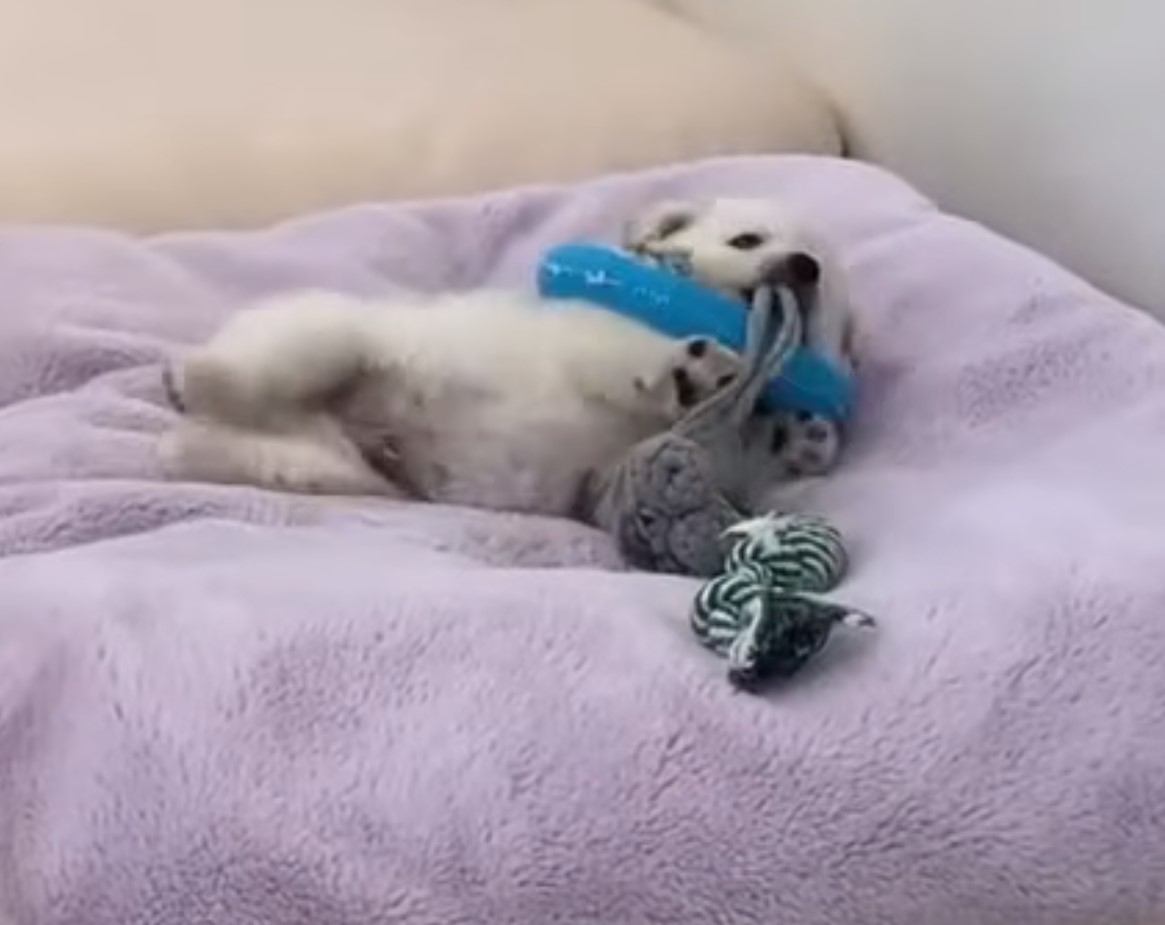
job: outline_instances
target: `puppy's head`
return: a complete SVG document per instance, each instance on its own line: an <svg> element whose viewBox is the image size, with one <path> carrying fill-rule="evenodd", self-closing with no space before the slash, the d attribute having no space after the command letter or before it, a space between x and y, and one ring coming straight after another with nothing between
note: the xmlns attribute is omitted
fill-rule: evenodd
<svg viewBox="0 0 1165 925"><path fill-rule="evenodd" d="M799 222L772 203L762 200L721 198L704 202L668 201L655 205L633 220L624 231L624 245L630 250L680 264L697 281L727 293L749 295L758 285L782 283L798 288L816 286L821 274L821 262L808 245Z"/></svg>

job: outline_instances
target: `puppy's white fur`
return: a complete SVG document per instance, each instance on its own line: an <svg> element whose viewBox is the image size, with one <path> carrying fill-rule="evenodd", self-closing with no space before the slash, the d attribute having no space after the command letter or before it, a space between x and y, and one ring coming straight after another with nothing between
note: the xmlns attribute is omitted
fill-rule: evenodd
<svg viewBox="0 0 1165 925"><path fill-rule="evenodd" d="M698 399L738 367L735 358L707 343L699 352L608 311L580 305L550 309L538 299L512 292L483 290L376 303L325 291L284 295L232 317L212 339L173 368L173 388L188 415L161 444L165 466L175 478L250 484L297 492L404 496L506 510L569 515L586 474L617 459L634 443L666 428L685 411L674 375L679 370ZM851 319L841 268L804 223L772 202L719 198L708 202L665 202L637 218L626 230L626 244L645 253L683 256L700 282L733 292L756 286L789 254L807 252L822 266L813 313L805 320L810 344L839 363L849 363ZM756 239L748 249L733 245L743 233Z"/></svg>
<svg viewBox="0 0 1165 925"><path fill-rule="evenodd" d="M737 367L736 358L709 345L695 351L611 312L579 304L549 308L531 295L483 290L378 304L332 293L310 292L283 296L232 317L211 341L175 366L172 385L188 416L163 442L163 456L171 475L182 478L247 483L293 491L336 494L407 494L429 500L508 510L568 515L587 472L611 462L636 441L666 428L684 411L674 376L679 369L701 396Z"/></svg>

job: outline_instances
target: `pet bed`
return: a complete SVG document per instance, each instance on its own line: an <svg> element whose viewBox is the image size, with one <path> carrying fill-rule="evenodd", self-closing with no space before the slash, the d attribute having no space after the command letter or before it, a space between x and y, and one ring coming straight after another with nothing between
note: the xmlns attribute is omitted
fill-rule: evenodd
<svg viewBox="0 0 1165 925"><path fill-rule="evenodd" d="M180 234L145 242L85 230L7 229L0 239L0 921L28 925L129 925L149 922L465 925L787 923L791 925L1081 925L1165 921L1165 538L1165 330L1036 255L936 209L897 179L868 166L826 158L718 160L589 183L414 205L359 207L250 234ZM782 196L813 212L847 259L867 335L861 401L844 467L797 498L847 531L855 561L844 599L880 616L877 634L837 640L795 682L758 697L733 693L719 660L697 644L684 618L696 583L623 570L602 534L568 522L383 502L288 497L246 488L160 483L151 445L172 418L159 381L162 362L250 297L301 284L365 292L494 282L532 284L532 268L548 244L609 233L621 217L656 197L712 193Z"/></svg>

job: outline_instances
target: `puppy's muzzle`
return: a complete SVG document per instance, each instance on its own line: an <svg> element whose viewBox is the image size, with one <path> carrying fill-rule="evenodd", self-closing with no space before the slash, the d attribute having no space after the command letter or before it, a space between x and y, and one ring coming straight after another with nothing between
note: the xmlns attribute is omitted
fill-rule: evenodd
<svg viewBox="0 0 1165 925"><path fill-rule="evenodd" d="M794 251L779 256L762 267L757 286L765 285L783 287L791 291L804 311L812 301L821 276L821 265L817 258L805 251ZM751 306L755 296L756 286L744 289L740 294L746 305Z"/></svg>
<svg viewBox="0 0 1165 925"><path fill-rule="evenodd" d="M785 285L793 288L814 286L820 281L821 271L820 262L812 255L803 251L795 251L781 256L765 267L763 271L763 282L772 285Z"/></svg>

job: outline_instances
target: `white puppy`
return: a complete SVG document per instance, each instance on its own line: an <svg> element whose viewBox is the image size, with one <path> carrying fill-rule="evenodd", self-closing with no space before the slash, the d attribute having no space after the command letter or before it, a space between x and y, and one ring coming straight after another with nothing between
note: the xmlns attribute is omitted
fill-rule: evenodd
<svg viewBox="0 0 1165 925"><path fill-rule="evenodd" d="M173 367L168 378L175 401L187 414L161 445L170 476L324 494L377 494L553 515L571 515L586 475L616 460L635 442L661 431L738 370L736 358L702 337L678 343L609 311L577 304L555 307L519 293L483 290L378 303L321 291L285 295L236 315L206 344ZM664 203L630 224L625 243L641 252L682 259L698 280L725 290L746 291L775 277L793 281L806 308L808 337L822 353L847 363L850 321L840 273L825 249L810 240L802 225L771 203L748 200L716 200L706 203ZM766 420L754 463L761 483L825 470L836 453L836 433L812 440L817 421Z"/></svg>
<svg viewBox="0 0 1165 925"><path fill-rule="evenodd" d="M580 304L549 307L531 295L483 290L380 304L331 293L309 292L283 296L232 317L209 342L175 365L169 378L176 403L187 412L177 429L165 437L161 451L170 474L177 478L250 484L292 491L332 494L386 494L497 509L570 515L586 474L613 461L637 441L664 429L737 370L737 358L703 338L674 341L612 312Z"/></svg>

